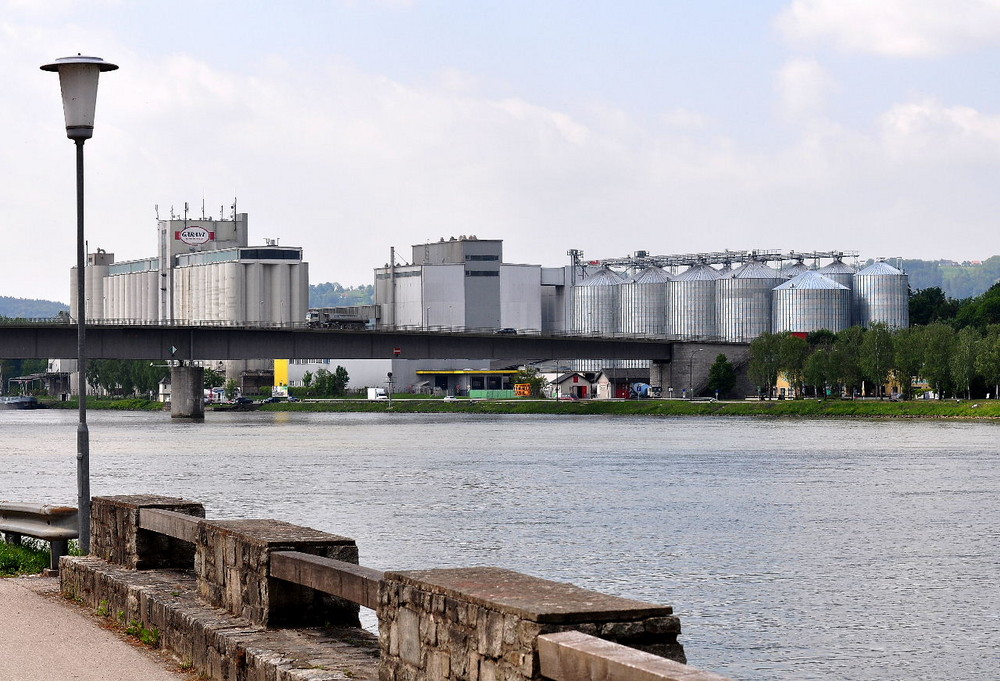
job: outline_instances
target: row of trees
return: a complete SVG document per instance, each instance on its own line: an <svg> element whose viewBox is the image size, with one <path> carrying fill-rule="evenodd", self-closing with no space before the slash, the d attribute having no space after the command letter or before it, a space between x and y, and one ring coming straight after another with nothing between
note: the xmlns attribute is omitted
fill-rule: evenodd
<svg viewBox="0 0 1000 681"><path fill-rule="evenodd" d="M870 394L881 398L887 386L894 386L906 398L914 397L913 378L922 378L939 399L946 396L981 396L987 393L997 394L1000 384L1000 324L988 325L984 332L973 326L957 329L943 321L926 325L892 330L882 322L865 329L857 325L839 332L819 331L808 334L805 338L788 333L763 335L751 342L748 376L765 394L772 395L779 376L783 374L797 394Z"/></svg>

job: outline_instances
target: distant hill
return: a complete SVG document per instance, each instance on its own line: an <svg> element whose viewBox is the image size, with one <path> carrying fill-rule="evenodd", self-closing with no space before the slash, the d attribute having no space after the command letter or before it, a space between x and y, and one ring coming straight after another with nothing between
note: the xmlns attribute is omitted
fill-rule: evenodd
<svg viewBox="0 0 1000 681"><path fill-rule="evenodd" d="M54 318L61 311L68 311L70 307L60 302L37 299L26 299L0 296L0 317L23 318Z"/></svg>
<svg viewBox="0 0 1000 681"><path fill-rule="evenodd" d="M941 288L948 297L960 300L980 295L1000 280L1000 256L993 256L981 261L967 261L962 263L944 260L935 261L915 260L901 260L902 267L908 275L910 287L914 291L935 287ZM897 261L890 261L894 266Z"/></svg>

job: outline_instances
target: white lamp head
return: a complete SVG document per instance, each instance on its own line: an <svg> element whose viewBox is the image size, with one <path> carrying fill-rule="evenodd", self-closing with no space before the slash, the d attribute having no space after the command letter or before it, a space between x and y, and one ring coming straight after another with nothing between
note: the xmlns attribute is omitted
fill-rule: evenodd
<svg viewBox="0 0 1000 681"><path fill-rule="evenodd" d="M100 58L77 55L58 59L55 62L41 66L42 70L59 73L67 135L70 139L89 139L93 133L99 72L116 70L119 66L106 62Z"/></svg>

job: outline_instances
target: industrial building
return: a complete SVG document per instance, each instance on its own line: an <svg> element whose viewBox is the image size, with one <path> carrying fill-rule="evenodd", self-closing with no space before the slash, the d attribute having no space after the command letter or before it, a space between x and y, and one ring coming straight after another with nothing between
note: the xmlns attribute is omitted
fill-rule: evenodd
<svg viewBox="0 0 1000 681"><path fill-rule="evenodd" d="M126 324L227 322L253 325L302 323L306 318L309 291L308 266L299 247L279 246L276 240L266 240L264 245L250 247L248 236L248 214L235 212L235 207L229 220L204 217L199 219L175 218L157 221L158 255L148 258L117 262L113 253L100 249L88 255L84 309L86 319L117 322ZM271 361L249 360L209 363L214 368L220 368L246 391L255 391L258 386L272 384L273 369ZM75 290L72 286L70 315L75 319L80 312ZM60 370L70 370L63 361Z"/></svg>

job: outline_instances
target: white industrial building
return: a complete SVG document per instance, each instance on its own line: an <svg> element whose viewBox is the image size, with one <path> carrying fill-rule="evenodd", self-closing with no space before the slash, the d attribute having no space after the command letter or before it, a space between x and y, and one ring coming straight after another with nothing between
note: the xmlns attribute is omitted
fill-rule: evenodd
<svg viewBox="0 0 1000 681"><path fill-rule="evenodd" d="M157 220L158 256L116 263L114 254L101 249L88 255L84 311L87 319L128 323L177 323L228 322L254 325L300 323L306 319L309 292L308 263L304 262L301 248L282 246L271 240L260 246L249 246L247 213L234 213L229 220L206 218ZM271 381L271 361L247 361L227 361L223 365L228 378L234 378L248 390ZM71 317L78 318L76 287L71 286ZM73 267L71 281L75 281L76 273Z"/></svg>
<svg viewBox="0 0 1000 681"><path fill-rule="evenodd" d="M375 270L375 303L381 307L380 325L392 327L491 329L511 328L523 330L540 330L542 326L540 291L541 265L509 264L502 261L502 240L478 239L474 236L460 236L429 243L412 246L412 264L396 265L394 256L386 266Z"/></svg>

